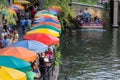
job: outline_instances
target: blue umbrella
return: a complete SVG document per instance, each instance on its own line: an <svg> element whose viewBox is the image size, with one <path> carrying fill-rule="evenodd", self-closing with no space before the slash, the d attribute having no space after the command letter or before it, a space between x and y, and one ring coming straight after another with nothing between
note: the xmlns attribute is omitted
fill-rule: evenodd
<svg viewBox="0 0 120 80"><path fill-rule="evenodd" d="M58 14L60 13L55 10L50 10L50 12L57 15Z"/></svg>
<svg viewBox="0 0 120 80"><path fill-rule="evenodd" d="M0 66L4 66L16 69L21 71L26 72L31 70L31 64L30 63L23 60L15 57L13 56L0 56Z"/></svg>
<svg viewBox="0 0 120 80"><path fill-rule="evenodd" d="M53 22L57 24L59 24L61 23L50 18L41 18L33 22L35 24L41 22Z"/></svg>
<svg viewBox="0 0 120 80"><path fill-rule="evenodd" d="M48 48L48 46L44 44L37 41L31 40L22 40L24 41L20 41L13 44L10 46L19 47L17 46L23 47L36 52L38 53L45 52Z"/></svg>

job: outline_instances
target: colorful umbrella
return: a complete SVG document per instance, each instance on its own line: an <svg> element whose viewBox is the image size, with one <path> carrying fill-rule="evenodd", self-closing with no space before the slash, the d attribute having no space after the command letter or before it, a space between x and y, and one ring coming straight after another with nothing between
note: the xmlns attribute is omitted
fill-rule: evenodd
<svg viewBox="0 0 120 80"><path fill-rule="evenodd" d="M35 18L44 17L44 16L48 16L56 18L58 17L50 14L38 14L40 15L35 15Z"/></svg>
<svg viewBox="0 0 120 80"><path fill-rule="evenodd" d="M43 43L47 45L51 45L54 44L56 44L54 45L59 44L59 38L52 36L48 34L39 34L35 33L37 34L32 34L24 36L24 39L27 40L35 40Z"/></svg>
<svg viewBox="0 0 120 80"><path fill-rule="evenodd" d="M21 71L26 72L31 70L31 64L21 59L11 56L0 56L0 66L4 66L12 68L14 68Z"/></svg>
<svg viewBox="0 0 120 80"><path fill-rule="evenodd" d="M52 22L58 24L60 24L60 22L58 21L53 20L55 19L49 18L41 18L33 22L35 24L41 22Z"/></svg>
<svg viewBox="0 0 120 80"><path fill-rule="evenodd" d="M22 72L11 68L0 66L0 80L28 80L26 78L26 74Z"/></svg>
<svg viewBox="0 0 120 80"><path fill-rule="evenodd" d="M47 11L43 11L45 12L38 12L34 15L45 14L49 14L57 16L56 15L58 14L52 14L54 13Z"/></svg>
<svg viewBox="0 0 120 80"><path fill-rule="evenodd" d="M51 35L57 37L61 36L60 35L59 33L53 30L49 29L42 28L40 29L32 30L27 32L26 35L30 34L39 33L43 33Z"/></svg>
<svg viewBox="0 0 120 80"><path fill-rule="evenodd" d="M9 7L9 12L16 15L16 14L15 10L14 10L10 8Z"/></svg>
<svg viewBox="0 0 120 80"><path fill-rule="evenodd" d="M43 25L48 25L53 26L57 28L61 29L61 26L62 25L51 22L40 22L36 24L31 25L34 26L32 27Z"/></svg>
<svg viewBox="0 0 120 80"><path fill-rule="evenodd" d="M23 7L25 6L23 6L20 4L12 4L12 6L16 6L20 8L22 10L26 9Z"/></svg>
<svg viewBox="0 0 120 80"><path fill-rule="evenodd" d="M25 49L27 48L19 47L10 47L6 48L0 49L0 55L9 56L14 56L18 58L22 59L29 62L33 62L37 57L37 54L35 52Z"/></svg>
<svg viewBox="0 0 120 80"><path fill-rule="evenodd" d="M45 52L48 48L48 46L44 44L37 41L31 40L22 40L24 41L20 41L13 44L10 46L19 47L23 47L36 52L37 53Z"/></svg>
<svg viewBox="0 0 120 80"><path fill-rule="evenodd" d="M57 31L57 32L61 33L61 30L55 27L48 25L39 25L41 26L32 27L31 29L33 30L38 29L45 28Z"/></svg>
<svg viewBox="0 0 120 80"><path fill-rule="evenodd" d="M30 4L30 2L26 0L14 0L14 3L17 4Z"/></svg>
<svg viewBox="0 0 120 80"><path fill-rule="evenodd" d="M52 10L54 10L58 12L61 12L62 10L60 6L53 6L49 9Z"/></svg>
<svg viewBox="0 0 120 80"><path fill-rule="evenodd" d="M59 12L55 10L50 10L51 13L55 14L59 14Z"/></svg>
<svg viewBox="0 0 120 80"><path fill-rule="evenodd" d="M58 18L56 18L48 16L43 16L45 17L36 18L33 20L38 20L42 18L47 18L52 19L59 22Z"/></svg>
<svg viewBox="0 0 120 80"><path fill-rule="evenodd" d="M12 9L16 9L20 11L21 10L20 7L16 6L11 6Z"/></svg>

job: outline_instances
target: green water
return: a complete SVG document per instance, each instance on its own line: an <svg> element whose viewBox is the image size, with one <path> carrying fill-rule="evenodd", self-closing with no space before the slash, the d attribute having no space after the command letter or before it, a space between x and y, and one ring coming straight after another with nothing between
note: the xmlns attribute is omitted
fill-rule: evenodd
<svg viewBox="0 0 120 80"><path fill-rule="evenodd" d="M120 80L120 30L116 28L112 29L96 30L83 30L73 31L72 33L62 34L61 40L61 44L62 50L61 49L63 65L61 66L60 71L59 79L57 80Z"/></svg>

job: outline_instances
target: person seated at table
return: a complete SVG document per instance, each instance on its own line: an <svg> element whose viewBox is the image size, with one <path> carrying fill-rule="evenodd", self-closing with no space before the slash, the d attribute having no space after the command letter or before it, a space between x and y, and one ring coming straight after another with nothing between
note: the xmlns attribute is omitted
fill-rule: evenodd
<svg viewBox="0 0 120 80"><path fill-rule="evenodd" d="M94 19L95 24L100 24L100 20L98 16L97 15Z"/></svg>

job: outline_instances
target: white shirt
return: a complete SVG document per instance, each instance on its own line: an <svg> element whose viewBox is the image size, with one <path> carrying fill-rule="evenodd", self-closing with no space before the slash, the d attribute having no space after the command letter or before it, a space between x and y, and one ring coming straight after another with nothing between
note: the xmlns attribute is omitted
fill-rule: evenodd
<svg viewBox="0 0 120 80"><path fill-rule="evenodd" d="M6 31L5 33L2 32L1 34L1 38L4 39L4 36L7 35Z"/></svg>
<svg viewBox="0 0 120 80"><path fill-rule="evenodd" d="M81 12L79 12L78 15L81 16L84 14Z"/></svg>
<svg viewBox="0 0 120 80"><path fill-rule="evenodd" d="M88 12L88 10L84 10L84 13L87 14Z"/></svg>

